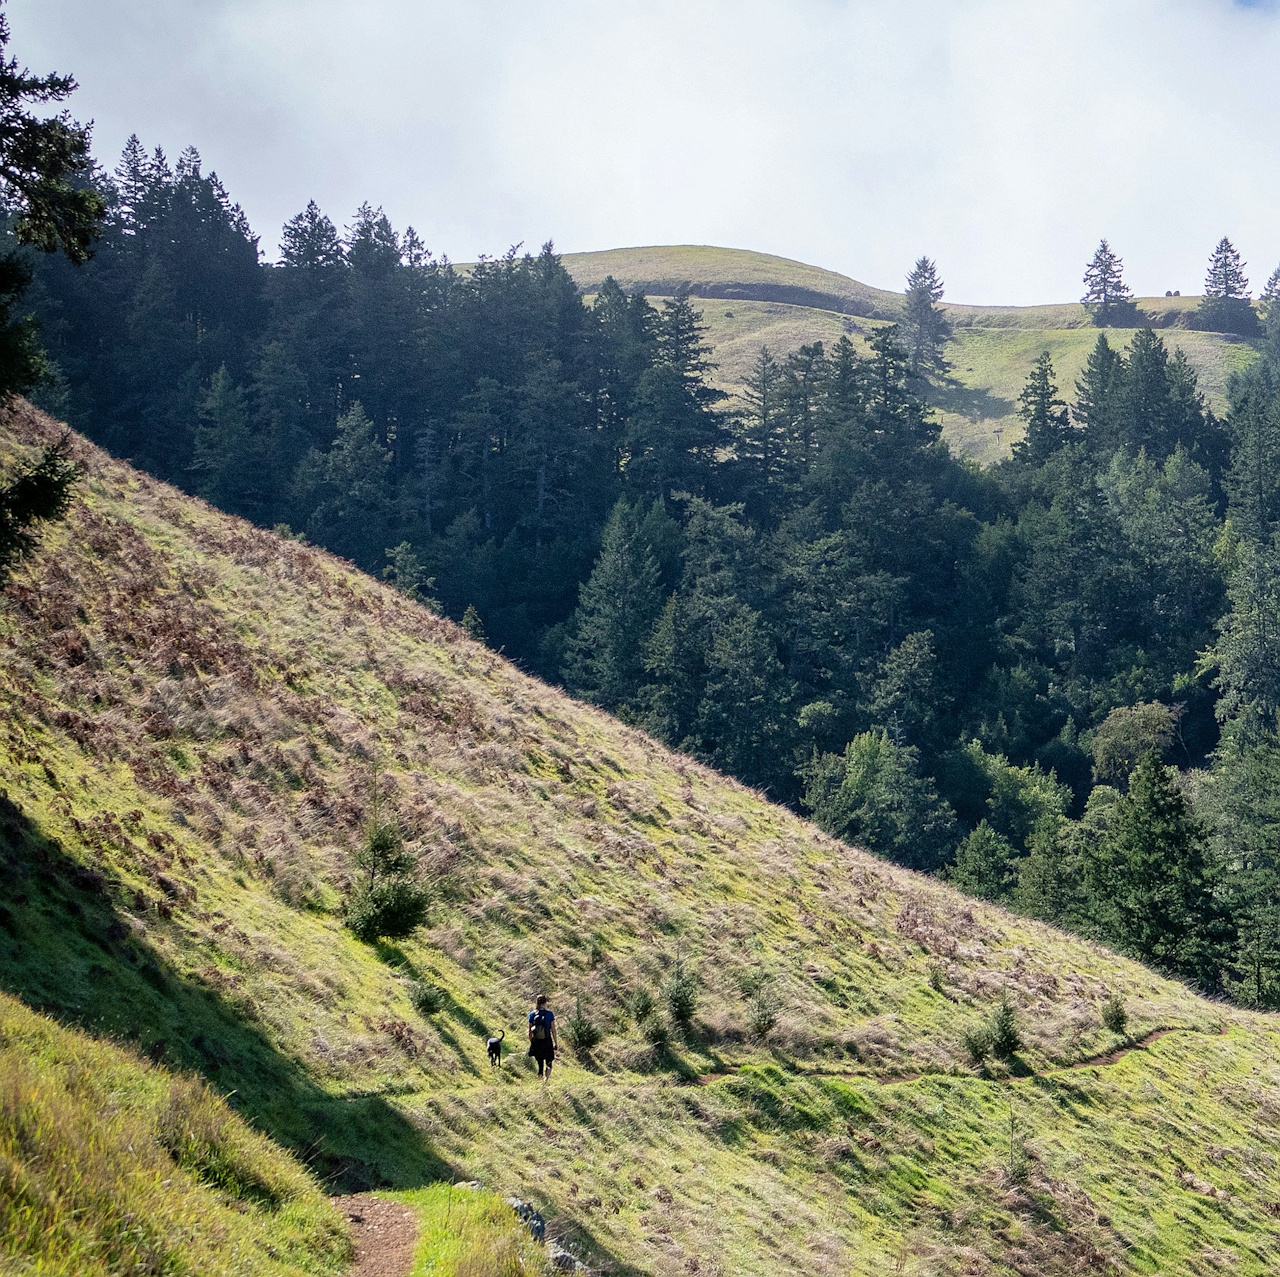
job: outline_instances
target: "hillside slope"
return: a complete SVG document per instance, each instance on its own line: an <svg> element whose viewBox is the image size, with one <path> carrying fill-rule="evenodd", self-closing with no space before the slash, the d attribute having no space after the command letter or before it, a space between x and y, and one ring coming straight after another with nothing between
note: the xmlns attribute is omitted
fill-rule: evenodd
<svg viewBox="0 0 1280 1277"><path fill-rule="evenodd" d="M609 1273L752 1273L1273 1271L1280 1260L1280 1024L1216 1005L1096 946L1016 918L831 840L786 811L525 676L442 620L328 555L221 515L77 442L88 472L66 524L55 528L0 601L4 859L0 985L30 1005L204 1075L262 1129L348 1188L474 1178L542 1205L555 1233ZM428 929L401 945L363 946L342 928L337 907L375 779L441 892ZM540 1090L518 1048L523 1014L541 988L566 1021L577 1005L605 1034L594 1051L567 1052L551 1086ZM1025 1044L1010 1063L972 1067L963 1040L1005 997L1017 1008ZM21 405L5 421L0 453L9 462L55 434L55 423ZM1175 1029L1111 1061L1089 1063L1129 1044L1103 1028L1099 1008L1112 995L1126 1000L1134 1037ZM697 977L700 1000L687 1032L661 1008L675 968ZM484 1038L502 1027L510 1054L500 1073L485 1063ZM416 1011L411 981L434 986L434 1013ZM639 992L660 1006L640 1024Z"/></svg>
<svg viewBox="0 0 1280 1277"><path fill-rule="evenodd" d="M903 294L873 288L834 272L773 256L741 250L698 246L671 246L564 255L562 261L583 291L591 295L610 274L622 285L658 299L685 287L699 302L717 368L716 382L736 400L763 344L779 357L807 343L821 340L829 347L844 334L861 346L872 330L900 318ZM955 334L946 356L954 368L948 382L930 393L952 449L987 464L1002 457L1023 431L1015 403L1034 361L1044 349L1053 355L1059 383L1068 398L1099 333L1079 303L1022 307L975 306L943 302ZM1197 371L1208 402L1219 412L1225 405L1228 379L1255 358L1251 344L1230 335L1192 331L1184 326L1198 298L1138 298L1143 321L1163 330L1169 349L1182 348ZM1107 330L1113 344L1126 348L1137 329Z"/></svg>
<svg viewBox="0 0 1280 1277"><path fill-rule="evenodd" d="M342 1221L301 1166L230 1112L224 1101L195 1079L178 1077L123 1050L59 1026L0 993L0 1271L56 1277L112 1277L124 1273L197 1273L204 1277L299 1277L303 1274L336 1274L347 1268L351 1246Z"/></svg>

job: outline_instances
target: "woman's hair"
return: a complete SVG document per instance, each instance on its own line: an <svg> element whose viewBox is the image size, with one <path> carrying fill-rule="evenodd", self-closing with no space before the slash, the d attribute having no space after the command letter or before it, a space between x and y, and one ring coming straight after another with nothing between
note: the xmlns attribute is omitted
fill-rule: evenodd
<svg viewBox="0 0 1280 1277"><path fill-rule="evenodd" d="M544 994L539 994L536 998L536 1007L541 1008L545 1007L547 1000L547 996Z"/></svg>

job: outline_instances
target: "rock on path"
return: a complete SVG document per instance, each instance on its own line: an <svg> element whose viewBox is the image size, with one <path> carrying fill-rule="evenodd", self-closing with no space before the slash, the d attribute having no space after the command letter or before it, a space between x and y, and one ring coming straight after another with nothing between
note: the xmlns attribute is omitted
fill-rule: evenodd
<svg viewBox="0 0 1280 1277"><path fill-rule="evenodd" d="M418 1229L417 1217L407 1206L378 1199L369 1193L331 1198L332 1203L350 1222L356 1253L355 1263L345 1277L406 1277L411 1268Z"/></svg>

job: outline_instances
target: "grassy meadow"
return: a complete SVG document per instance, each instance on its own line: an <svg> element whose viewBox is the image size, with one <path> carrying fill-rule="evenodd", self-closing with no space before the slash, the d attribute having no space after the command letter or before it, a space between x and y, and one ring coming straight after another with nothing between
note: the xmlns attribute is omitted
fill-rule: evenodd
<svg viewBox="0 0 1280 1277"><path fill-rule="evenodd" d="M125 1045L145 1078L199 1075L253 1127L304 1160L318 1184L403 1193L423 1219L419 1271L484 1273L451 1240L460 1180L537 1203L555 1240L612 1274L1272 1273L1280 1259L1280 1021L1209 1002L1105 949L1005 913L830 839L786 810L521 673L451 624L329 555L223 515L75 440L87 472L66 522L53 528L2 596L0 988L52 1020ZM437 890L429 925L408 942L362 945L341 926L341 896L375 785ZM567 1046L550 1085L540 1086L519 1046L523 1018L537 991L549 993ZM6 469L58 434L57 424L19 403L4 420L0 451ZM1005 1003L1013 1008L1022 1040L1006 1059L974 1060L966 1042ZM0 1210L11 1210L23 1167L47 1156L40 1143L5 1155ZM324 1229L329 1216L299 1189L301 1220L271 1227ZM600 1041L570 1048L568 1026L578 1008ZM466 1229L507 1228L478 1196ZM1123 1034L1104 1027L1102 1008L1119 998L1129 1014ZM487 1065L485 1038L506 1030L503 1068ZM21 1052L0 1057L6 1096L20 1075ZM332 1263L341 1240L313 1245L315 1272Z"/></svg>
<svg viewBox="0 0 1280 1277"><path fill-rule="evenodd" d="M844 334L863 350L868 333L898 318L903 295L874 289L838 274L775 257L738 250L681 246L564 255L565 266L588 295L611 273L626 288L640 288L655 299L672 295L680 285L690 286L702 315L717 368L714 381L740 403L743 384L762 345L780 358L803 344L821 340L828 348ZM1068 400L1099 333L1079 303L1026 307L970 306L945 302L941 305L955 329L946 357L954 367L946 383L931 388L929 397L938 412L946 440L956 453L986 465L1005 457L1024 429L1016 413L1017 400L1035 359L1046 349L1052 355L1060 389ZM1218 412L1225 407L1228 380L1255 358L1252 344L1229 335L1194 331L1184 327L1199 298L1138 298L1140 311L1161 334L1171 352L1181 347L1198 374L1207 402ZM1127 348L1137 329L1108 329L1112 345Z"/></svg>

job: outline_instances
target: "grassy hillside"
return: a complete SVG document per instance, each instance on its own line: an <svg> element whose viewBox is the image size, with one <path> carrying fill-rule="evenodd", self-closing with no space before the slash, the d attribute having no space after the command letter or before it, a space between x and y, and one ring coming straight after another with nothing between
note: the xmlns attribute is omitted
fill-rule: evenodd
<svg viewBox="0 0 1280 1277"><path fill-rule="evenodd" d="M410 1188L472 1177L542 1205L555 1235L613 1274L1271 1272L1280 1260L1280 1023L1216 1005L1098 947L1018 919L828 839L786 811L525 676L442 620L327 555L227 518L77 442L88 471L80 498L0 601L4 884L0 985L29 1005L203 1075L253 1123L343 1186ZM428 929L401 945L356 943L336 912L375 778L440 892ZM593 1051L567 1052L550 1088L540 1089L519 1049L520 1023L535 992L546 989L565 1024L578 1004L604 1035ZM1024 1043L1010 1061L972 1065L964 1040L1005 998L1016 1008ZM9 464L54 433L54 423L21 406L8 418L0 449ZM1102 1026L1101 1007L1122 997L1134 1037L1175 1030L1113 1060L1130 1043ZM674 970L696 980L697 1006L687 1029L669 1019ZM510 1052L501 1073L485 1063L484 1038L504 1027Z"/></svg>
<svg viewBox="0 0 1280 1277"><path fill-rule="evenodd" d="M342 1220L298 1162L246 1126L203 1082L173 1075L129 1052L96 1041L32 1012L11 996L0 997L0 1271L71 1277L112 1277L124 1273L199 1274L203 1277L298 1277L302 1274L335 1274L346 1268L351 1248Z"/></svg>
<svg viewBox="0 0 1280 1277"><path fill-rule="evenodd" d="M861 347L871 330L898 318L903 295L871 288L833 272L776 257L732 249L680 246L565 255L564 264L585 292L592 293L610 273L626 288L638 288L653 297L670 296L683 285L698 299L718 367L717 383L736 399L762 344L778 355L819 339L829 346L846 333ZM973 306L943 303L956 335L946 357L954 365L950 382L932 392L945 435L956 452L988 464L1006 454L1023 429L1014 407L1032 364L1041 352L1049 349L1067 398L1099 333L1079 303L1026 307ZM1216 410L1224 408L1227 380L1255 357L1251 344L1226 335L1193 331L1183 327L1199 298L1139 298L1143 320L1162 330L1169 349L1182 348L1198 372L1207 399ZM1113 344L1127 346L1136 330L1108 330Z"/></svg>

